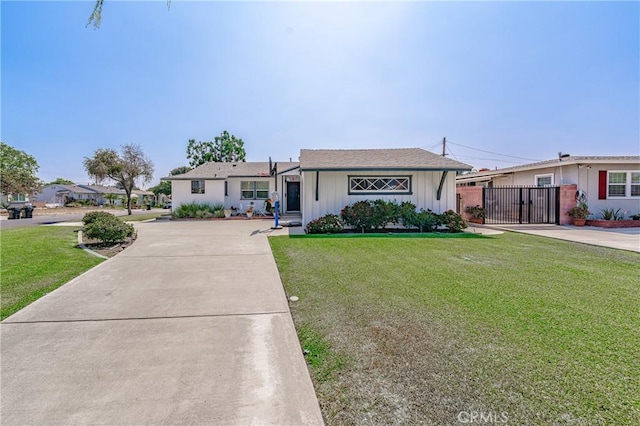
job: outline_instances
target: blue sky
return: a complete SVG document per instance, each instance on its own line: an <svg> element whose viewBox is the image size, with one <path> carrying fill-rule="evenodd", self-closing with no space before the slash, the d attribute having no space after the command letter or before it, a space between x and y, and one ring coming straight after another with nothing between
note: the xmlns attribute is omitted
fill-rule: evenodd
<svg viewBox="0 0 640 426"><path fill-rule="evenodd" d="M40 177L47 182L60 176L80 183L89 182L81 161L99 148L117 148L126 143L138 143L155 164L155 184L173 168L186 164L187 139L211 140L225 129L246 141L247 161L296 160L301 148L421 147L438 153L443 136L450 142L447 154L476 167L499 167L556 157L558 150L577 155L639 155L640 145L640 4L636 2L343 2L173 2L168 10L165 2L122 2L106 0L100 30L85 27L93 2L1 2L1 140L34 156L40 164Z"/></svg>

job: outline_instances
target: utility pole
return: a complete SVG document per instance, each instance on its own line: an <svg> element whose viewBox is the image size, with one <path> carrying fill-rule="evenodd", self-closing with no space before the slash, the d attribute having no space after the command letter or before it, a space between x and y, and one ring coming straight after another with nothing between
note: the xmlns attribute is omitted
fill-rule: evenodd
<svg viewBox="0 0 640 426"><path fill-rule="evenodd" d="M442 146L442 156L445 157L446 155L446 137L443 137Z"/></svg>

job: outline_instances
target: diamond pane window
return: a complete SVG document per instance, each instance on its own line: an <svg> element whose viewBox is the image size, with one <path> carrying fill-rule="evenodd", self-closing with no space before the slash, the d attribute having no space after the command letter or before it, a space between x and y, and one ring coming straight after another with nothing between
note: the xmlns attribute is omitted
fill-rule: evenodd
<svg viewBox="0 0 640 426"><path fill-rule="evenodd" d="M397 177L359 176L349 176L349 194L385 193L411 194L411 178L408 176Z"/></svg>

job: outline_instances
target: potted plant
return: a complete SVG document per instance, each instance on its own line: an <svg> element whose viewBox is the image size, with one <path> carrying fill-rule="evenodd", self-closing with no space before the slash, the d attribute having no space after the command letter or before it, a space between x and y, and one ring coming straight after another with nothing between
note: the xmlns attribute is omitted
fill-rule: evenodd
<svg viewBox="0 0 640 426"><path fill-rule="evenodd" d="M570 209L567 213L569 216L573 218L573 222L574 226L584 226L587 218L591 213L589 212L587 204L581 201L577 206Z"/></svg>
<svg viewBox="0 0 640 426"><path fill-rule="evenodd" d="M253 201L248 207L246 211L247 218L251 219L253 215L254 211Z"/></svg>
<svg viewBox="0 0 640 426"><path fill-rule="evenodd" d="M231 209L224 209L224 216L226 219L230 218L233 212L233 210Z"/></svg>
<svg viewBox="0 0 640 426"><path fill-rule="evenodd" d="M484 220L486 216L486 209L480 206L481 205L477 205L475 206L470 206L466 208L466 213L470 214L472 216L469 220L469 222L481 224L484 223Z"/></svg>

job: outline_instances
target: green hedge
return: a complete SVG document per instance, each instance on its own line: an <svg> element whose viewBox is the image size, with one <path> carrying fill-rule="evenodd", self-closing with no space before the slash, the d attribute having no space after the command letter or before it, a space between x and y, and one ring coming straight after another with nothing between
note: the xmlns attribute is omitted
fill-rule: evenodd
<svg viewBox="0 0 640 426"><path fill-rule="evenodd" d="M105 243L114 243L123 241L128 237L132 237L135 231L133 226L124 222L112 215L108 215L97 218L83 228L83 234L88 238L98 240Z"/></svg>

